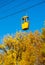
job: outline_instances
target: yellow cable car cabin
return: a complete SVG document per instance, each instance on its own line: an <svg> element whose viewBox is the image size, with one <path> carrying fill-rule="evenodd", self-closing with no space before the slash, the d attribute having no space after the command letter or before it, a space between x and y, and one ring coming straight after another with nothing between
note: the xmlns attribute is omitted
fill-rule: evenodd
<svg viewBox="0 0 45 65"><path fill-rule="evenodd" d="M27 20L28 16L23 16L22 19L23 20L25 21L22 23L22 28L23 30L27 30L29 27L29 22Z"/></svg>

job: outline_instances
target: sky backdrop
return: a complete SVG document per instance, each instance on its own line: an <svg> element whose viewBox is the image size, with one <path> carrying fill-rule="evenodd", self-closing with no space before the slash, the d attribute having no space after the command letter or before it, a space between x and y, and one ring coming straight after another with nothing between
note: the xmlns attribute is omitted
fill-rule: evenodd
<svg viewBox="0 0 45 65"><path fill-rule="evenodd" d="M19 13L9 16L5 18L2 17L4 17L11 14L21 10L29 7L40 2L45 1L45 0L27 0L29 1L25 0L0 0L0 43L1 41L1 40L4 36L8 34L13 34L17 32L15 31L19 32L19 31L28 32L32 31L33 33L35 30L39 30L39 32L41 32L41 28L45 26L42 25L44 24L45 16L45 3L39 5L32 8L28 9L25 11L23 11ZM22 24L21 18L26 15L29 16L29 20L30 24L29 25L29 29L25 31L22 30L21 27L21 22ZM22 5L22 3L23 3L23 4Z"/></svg>

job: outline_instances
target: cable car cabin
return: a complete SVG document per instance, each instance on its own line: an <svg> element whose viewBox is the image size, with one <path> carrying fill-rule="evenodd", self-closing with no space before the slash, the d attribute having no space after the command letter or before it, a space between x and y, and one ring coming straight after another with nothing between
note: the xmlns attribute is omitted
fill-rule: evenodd
<svg viewBox="0 0 45 65"><path fill-rule="evenodd" d="M21 19L25 21L22 23L22 28L23 30L27 30L29 27L29 22L26 20L30 17L27 16L25 16Z"/></svg>
<svg viewBox="0 0 45 65"><path fill-rule="evenodd" d="M28 22L24 22L23 24L22 22L22 28L23 30L27 30L29 27L29 23Z"/></svg>

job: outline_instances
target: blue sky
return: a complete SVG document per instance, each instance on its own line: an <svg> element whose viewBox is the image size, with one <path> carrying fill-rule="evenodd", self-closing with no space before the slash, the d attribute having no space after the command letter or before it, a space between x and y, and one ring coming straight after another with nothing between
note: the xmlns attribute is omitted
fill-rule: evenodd
<svg viewBox="0 0 45 65"><path fill-rule="evenodd" d="M0 20L0 40L1 40L1 38L3 38L6 34L13 34L16 33L16 31L23 31L21 28L21 23L22 21L21 21L22 16L28 15L29 16L29 22L31 23L29 24L30 26L29 26L29 29L26 32L29 32L31 31L34 32L35 30L39 30L41 32L41 29L43 27L44 21L45 20L45 3L42 4L22 12L19 13L17 14L12 16L10 16L4 19ZM37 3L45 0L31 0L30 1L28 0L28 2L22 5L20 3L22 3L22 2L27 1L27 0L14 0L14 2L10 3L7 5L6 6L2 7L3 5L5 5L6 3L11 2L11 0L0 0L0 18L4 17L12 13L16 12L23 9L28 8L29 6L31 6ZM15 6L15 8L12 9L10 9L11 7ZM17 6L18 4L20 4L20 6ZM8 10L9 8L10 10ZM16 6L17 6L17 7ZM24 31L25 32L25 31Z"/></svg>

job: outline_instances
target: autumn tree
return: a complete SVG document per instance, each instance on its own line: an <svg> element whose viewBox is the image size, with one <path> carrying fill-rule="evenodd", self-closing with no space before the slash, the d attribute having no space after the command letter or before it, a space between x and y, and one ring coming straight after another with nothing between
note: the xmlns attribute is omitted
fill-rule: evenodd
<svg viewBox="0 0 45 65"><path fill-rule="evenodd" d="M45 52L45 44L43 45L43 37L42 37L42 34L44 36L44 33L39 33L38 31L35 31L33 34L31 31L30 33L26 33L26 32L17 32L16 35L12 36L11 35L8 35L8 36L4 37L3 42L2 44L0 44L0 50L3 51L2 53L0 52L0 65L41 65L43 63L43 65L45 65L45 63L44 63L44 58L45 58L45 56L43 55L43 52ZM43 58L43 61L42 58ZM43 31L42 32L43 32ZM44 50L44 51L43 51ZM43 56L44 56L44 57Z"/></svg>
<svg viewBox="0 0 45 65"><path fill-rule="evenodd" d="M42 64L45 65L45 28L42 28L42 34L41 35L42 43L41 46L42 44L41 51L41 52Z"/></svg>

